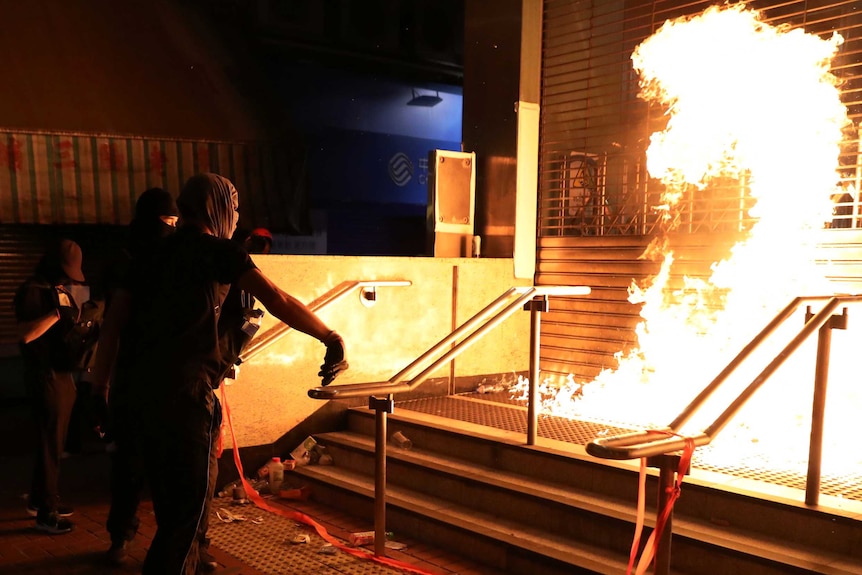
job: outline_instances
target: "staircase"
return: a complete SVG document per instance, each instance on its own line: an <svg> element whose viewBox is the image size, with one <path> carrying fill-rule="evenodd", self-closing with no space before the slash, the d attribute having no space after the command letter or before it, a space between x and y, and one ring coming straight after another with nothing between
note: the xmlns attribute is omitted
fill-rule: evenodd
<svg viewBox="0 0 862 575"><path fill-rule="evenodd" d="M510 575L625 574L635 526L639 462L599 460L587 454L583 446L604 428L584 423L542 417L536 446L524 445L525 407L506 403L506 393L485 395L473 394L399 402L388 418L388 437L399 430L413 442L410 450L388 445L386 529L454 552ZM816 509L805 505L800 490L729 476L695 467L685 479L672 519L671 572L675 575L780 575L795 574L862 575L862 503L824 495ZM366 408L350 408L345 429L314 436L333 458L335 465L298 467L295 472L313 486L314 500L370 520L374 513L374 412ZM651 468L647 482L645 543L656 517L657 471ZM559 426L570 428L564 441L553 439ZM483 412L499 413L491 418L472 415Z"/></svg>

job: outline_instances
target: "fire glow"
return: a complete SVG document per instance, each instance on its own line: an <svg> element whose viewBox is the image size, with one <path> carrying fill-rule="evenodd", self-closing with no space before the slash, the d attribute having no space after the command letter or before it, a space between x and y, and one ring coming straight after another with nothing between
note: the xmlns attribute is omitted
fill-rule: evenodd
<svg viewBox="0 0 862 575"><path fill-rule="evenodd" d="M737 6L711 8L697 16L668 22L635 49L631 60L641 79L641 97L666 111L667 128L652 135L647 153L647 171L666 186L659 209L671 217L684 193L703 189L716 178L739 180L755 203L748 215L756 220L749 232L735 244L728 258L713 264L709 280L685 278L683 290L668 287L675 258L666 238L657 238L643 256L661 262L660 272L643 286L631 285L629 302L642 305L636 348L618 356L618 369L603 371L594 381L581 384L570 377L565 385L542 384L543 413L632 427L665 427L794 296L828 295L836 291L815 261L816 241L825 222L831 220L831 196L837 191L839 146L849 119L829 64L843 41L838 34L826 39L795 29L776 28L762 21L760 13ZM713 442L705 459L717 465L740 463L748 454L767 459L771 468L804 470L807 460L813 389L816 336L780 368ZM857 376L850 348L855 307L850 309L850 331L834 331L822 469L839 474L850 467L859 470L862 453L849 460L840 427L850 425L862 412L862 402L854 389ZM717 411L693 420L684 431L693 433L707 427L804 324L802 313L786 322L771 346L763 346L712 401ZM526 380L512 391L526 393Z"/></svg>

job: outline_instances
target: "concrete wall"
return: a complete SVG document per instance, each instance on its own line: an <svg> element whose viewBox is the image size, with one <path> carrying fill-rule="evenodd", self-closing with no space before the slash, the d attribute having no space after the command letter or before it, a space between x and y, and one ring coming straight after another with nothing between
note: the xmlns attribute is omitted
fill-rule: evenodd
<svg viewBox="0 0 862 575"><path fill-rule="evenodd" d="M473 259L270 255L253 257L262 271L280 287L307 304L344 282L355 280L410 280L410 287L378 287L376 303L370 308L362 304L358 290L318 311L322 319L345 338L350 368L331 385L386 381L511 287L533 284L514 279L512 259ZM236 382L225 388L239 448L272 444L325 407L328 402L309 398L306 391L320 384L317 375L324 353L324 347L312 338L293 330L243 364ZM528 370L529 360L529 313L519 310L455 359L453 365L443 364L423 386L445 393L439 378L463 378ZM279 323L273 316L265 315L258 338ZM225 448L234 446L227 433Z"/></svg>

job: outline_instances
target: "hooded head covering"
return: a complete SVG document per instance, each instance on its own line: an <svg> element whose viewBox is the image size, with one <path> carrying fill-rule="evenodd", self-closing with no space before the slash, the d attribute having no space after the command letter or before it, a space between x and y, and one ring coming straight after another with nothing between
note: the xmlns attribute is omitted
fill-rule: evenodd
<svg viewBox="0 0 862 575"><path fill-rule="evenodd" d="M143 192L136 202L134 218L130 225L130 247L133 253L150 245L154 242L173 233L175 228L162 220L161 216L170 216L177 217L179 213L173 197L166 191L160 188L150 188Z"/></svg>
<svg viewBox="0 0 862 575"><path fill-rule="evenodd" d="M36 269L36 274L55 285L63 284L67 278L82 284L85 280L82 270L82 250L76 242L64 238L53 243L40 261Z"/></svg>
<svg viewBox="0 0 862 575"><path fill-rule="evenodd" d="M177 217L179 214L176 204L171 194L161 188L149 188L141 194L136 203L134 220L154 220L159 219L163 216L168 216Z"/></svg>
<svg viewBox="0 0 862 575"><path fill-rule="evenodd" d="M184 220L197 222L205 225L218 237L224 239L230 239L235 229L238 217L238 194L233 184L226 178L217 174L209 173L203 173L191 177L184 186L177 200L179 211Z"/></svg>

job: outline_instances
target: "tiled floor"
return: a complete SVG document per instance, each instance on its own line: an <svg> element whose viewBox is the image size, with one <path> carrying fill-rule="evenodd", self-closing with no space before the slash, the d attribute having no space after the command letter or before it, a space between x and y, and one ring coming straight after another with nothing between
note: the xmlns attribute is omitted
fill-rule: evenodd
<svg viewBox="0 0 862 575"><path fill-rule="evenodd" d="M27 490L30 474L30 456L21 455L20 447L15 454L0 457L0 573L7 575L48 575L121 574L140 573L143 560L156 527L150 501L144 501L141 511L142 524L138 536L132 544L129 561L121 567L110 566L104 560L104 552L109 546L109 539L104 526L108 510L108 480L109 458L102 450L92 449L63 461L61 471L61 490L65 502L75 508L73 532L62 535L47 535L34 530L34 519L26 514L22 496ZM294 553L301 569L277 572L295 574L328 573L426 573L436 575L496 575L498 571L492 571L438 548L433 548L412 540L396 539L408 546L402 551L388 549L386 557L411 565L410 569L394 569L375 562L356 558L339 550L339 565L330 569L321 555L312 558L316 567L309 567L298 554L309 555L319 536L311 530L312 540L309 546L291 545L281 541L277 552L283 564ZM280 501L277 505L306 514L324 527L329 534L341 541L347 541L351 532L373 530L373 519L360 520L314 503L313 499L307 502ZM225 541L223 534L213 538L212 553L222 565L217 574L270 575L256 558L257 549L253 543L250 551L237 552L234 545L219 545L219 540ZM244 514L261 518L271 526L283 518L273 513L254 507L240 507ZM258 533L234 531L230 536L255 539ZM293 522L287 527L294 529L305 527ZM21 439L7 436L5 442L14 442ZM216 501L216 508L229 503ZM213 525L211 532L224 526Z"/></svg>

